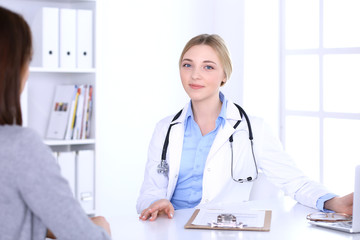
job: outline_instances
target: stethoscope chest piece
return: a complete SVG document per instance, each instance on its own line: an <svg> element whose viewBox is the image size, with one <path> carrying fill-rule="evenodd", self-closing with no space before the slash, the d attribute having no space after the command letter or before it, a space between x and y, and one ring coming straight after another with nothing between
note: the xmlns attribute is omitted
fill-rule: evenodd
<svg viewBox="0 0 360 240"><path fill-rule="evenodd" d="M160 163L157 167L157 172L160 174L164 174L162 175L168 176L169 169L169 165L168 165L167 161L163 160L162 159Z"/></svg>

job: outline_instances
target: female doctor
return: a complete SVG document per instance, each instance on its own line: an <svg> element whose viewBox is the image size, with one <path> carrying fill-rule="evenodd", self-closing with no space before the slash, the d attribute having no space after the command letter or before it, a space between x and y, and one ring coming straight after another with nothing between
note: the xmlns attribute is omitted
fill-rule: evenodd
<svg viewBox="0 0 360 240"><path fill-rule="evenodd" d="M166 214L169 218L173 217L174 209L191 208L200 205L209 204L239 202L248 200L253 183L258 178L258 171L262 171L271 182L302 204L322 210L326 209L348 213L352 213L352 194L343 197L339 197L329 192L324 186L309 179L296 167L291 159L283 150L280 142L270 131L261 118L248 118L245 112L224 96L220 91L220 87L226 83L231 75L232 67L228 51L223 40L217 35L210 35L204 34L192 38L184 48L179 61L180 75L183 87L191 100L176 116L169 116L160 121L156 127L149 148L144 180L137 203L137 210L142 220L155 220L159 214Z"/></svg>

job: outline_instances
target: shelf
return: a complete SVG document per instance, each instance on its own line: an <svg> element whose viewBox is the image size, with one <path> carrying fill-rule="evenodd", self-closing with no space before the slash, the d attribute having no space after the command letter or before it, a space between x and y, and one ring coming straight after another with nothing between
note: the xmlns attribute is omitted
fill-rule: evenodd
<svg viewBox="0 0 360 240"><path fill-rule="evenodd" d="M95 144L95 139L83 139L81 140L44 140L44 143L49 146L59 146L76 145L88 145Z"/></svg>
<svg viewBox="0 0 360 240"><path fill-rule="evenodd" d="M45 72L48 73L95 73L96 71L96 69L94 68L87 69L69 68L52 68L34 67L30 67L30 72L45 73Z"/></svg>

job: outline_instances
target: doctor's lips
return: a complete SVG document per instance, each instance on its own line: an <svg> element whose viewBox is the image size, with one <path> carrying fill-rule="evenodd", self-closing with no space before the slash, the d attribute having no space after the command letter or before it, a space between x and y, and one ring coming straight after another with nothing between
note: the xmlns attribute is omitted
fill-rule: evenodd
<svg viewBox="0 0 360 240"><path fill-rule="evenodd" d="M190 88L195 89L195 90L203 88L205 86L194 84L189 84Z"/></svg>

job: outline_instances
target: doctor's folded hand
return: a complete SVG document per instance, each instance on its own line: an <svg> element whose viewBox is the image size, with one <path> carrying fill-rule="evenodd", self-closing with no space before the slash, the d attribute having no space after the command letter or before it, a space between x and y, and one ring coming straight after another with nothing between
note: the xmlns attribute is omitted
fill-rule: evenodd
<svg viewBox="0 0 360 240"><path fill-rule="evenodd" d="M145 221L147 220L154 221L159 215L166 214L170 219L173 218L174 214L174 208L170 201L166 199L163 199L156 201L153 203L147 208L142 211L140 217L138 218Z"/></svg>

